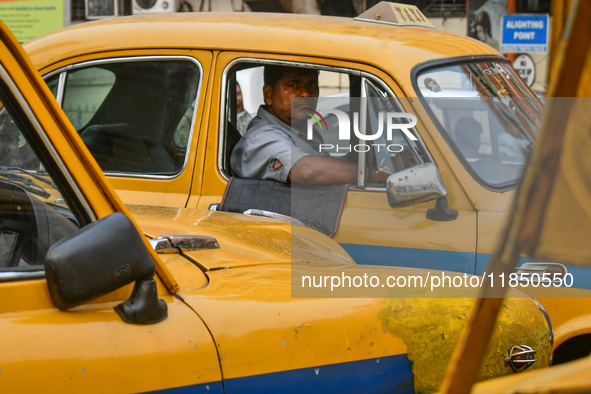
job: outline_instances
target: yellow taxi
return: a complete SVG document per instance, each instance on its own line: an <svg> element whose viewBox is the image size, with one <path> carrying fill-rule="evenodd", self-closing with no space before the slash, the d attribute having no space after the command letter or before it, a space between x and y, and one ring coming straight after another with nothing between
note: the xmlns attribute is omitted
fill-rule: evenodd
<svg viewBox="0 0 591 394"><path fill-rule="evenodd" d="M321 275L360 269L338 244L314 230L291 223L239 214L171 207L133 206L133 218L108 181L27 56L7 27L0 21L0 130L2 138L0 189L0 326L3 338L0 359L0 379L3 392L212 392L281 392L423 392L436 390L461 328L474 303L474 299L365 297L347 298L292 298L292 277L302 273ZM509 350L525 343L537 353L526 361L532 370L550 365L552 327L537 301L514 292L499 323L481 374L482 379L512 374L520 358ZM421 277L425 271L374 266L375 274Z"/></svg>
<svg viewBox="0 0 591 394"><path fill-rule="evenodd" d="M543 106L512 69L510 62L484 43L435 30L416 10L385 3L355 19L312 16L244 13L226 14L186 13L117 18L71 26L25 43L24 48L122 200L127 204L209 209L220 204L232 173L230 156L248 121L262 103L263 72L266 65L281 65L318 70L319 114L329 125L334 110L348 111L349 97L367 97L366 124L380 126L380 117L371 116L383 108L412 115L417 124L393 136L402 151L362 152L355 141L339 146L339 137L325 132L324 141L333 145L328 154L357 163L360 175L355 183L349 186L333 239L360 264L417 267L482 275L508 212L526 156L535 141ZM555 329L556 363L568 360L573 349L591 349L586 335L591 334L591 311L585 302L552 301L552 294L527 291L540 299L552 318ZM517 273L526 280L533 274L573 278L585 298L591 272L563 264L524 259ZM383 182L368 182L366 174L383 173ZM477 134L477 142L462 133ZM437 187L424 190L424 183Z"/></svg>

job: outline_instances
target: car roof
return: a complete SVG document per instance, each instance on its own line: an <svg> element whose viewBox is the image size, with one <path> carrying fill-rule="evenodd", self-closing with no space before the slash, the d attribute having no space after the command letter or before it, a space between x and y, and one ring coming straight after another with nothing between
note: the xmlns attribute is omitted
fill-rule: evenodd
<svg viewBox="0 0 591 394"><path fill-rule="evenodd" d="M350 18L292 14L252 13L181 13L146 15L113 18L79 24L55 31L28 42L24 46L33 62L40 70L64 59L88 53L94 53L112 50L161 48L184 48L298 54L317 57L356 61L380 67L398 77L410 78L410 70L413 66L430 60L473 55L500 55L495 50L477 40L423 27L394 26L355 20Z"/></svg>

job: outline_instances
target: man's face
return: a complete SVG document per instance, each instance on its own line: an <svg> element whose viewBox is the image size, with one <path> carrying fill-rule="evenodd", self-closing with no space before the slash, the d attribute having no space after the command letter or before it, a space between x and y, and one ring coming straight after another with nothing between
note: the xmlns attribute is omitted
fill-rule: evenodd
<svg viewBox="0 0 591 394"><path fill-rule="evenodd" d="M311 100L301 100L301 104L294 103L294 112L292 115L292 99L297 98L317 98L319 94L317 71L303 75L299 72L291 72L287 73L272 87L268 85L264 86L263 91L268 111L273 115L288 125L292 125L292 119L299 121L306 121L309 116L304 112L310 112L303 107L309 107L312 105ZM316 108L316 100L314 100L313 107Z"/></svg>

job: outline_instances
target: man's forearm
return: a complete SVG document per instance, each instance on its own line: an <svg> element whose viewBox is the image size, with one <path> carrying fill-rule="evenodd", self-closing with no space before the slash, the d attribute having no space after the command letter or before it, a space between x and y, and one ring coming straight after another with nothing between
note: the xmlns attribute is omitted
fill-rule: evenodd
<svg viewBox="0 0 591 394"><path fill-rule="evenodd" d="M293 183L308 184L328 184L353 183L357 183L357 165L326 157L309 155L302 158L295 163L290 172L288 179Z"/></svg>

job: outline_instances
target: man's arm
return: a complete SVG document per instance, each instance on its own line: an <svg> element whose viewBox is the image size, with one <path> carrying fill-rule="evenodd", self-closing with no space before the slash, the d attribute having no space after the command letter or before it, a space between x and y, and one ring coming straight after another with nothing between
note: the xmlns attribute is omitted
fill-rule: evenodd
<svg viewBox="0 0 591 394"><path fill-rule="evenodd" d="M330 184L357 183L357 165L331 158L320 156L309 155L303 157L295 163L288 176L288 181L301 184ZM372 181L377 182L384 181L383 177L377 174L371 174Z"/></svg>

